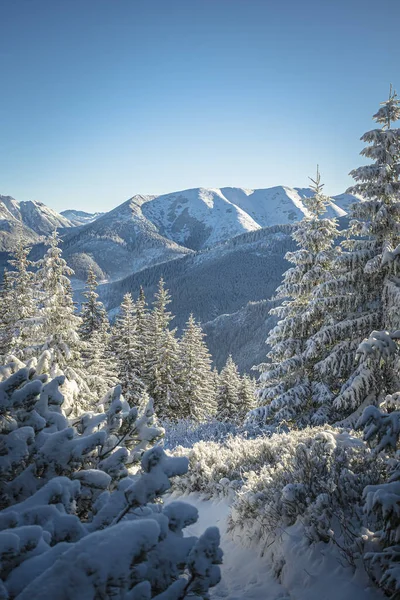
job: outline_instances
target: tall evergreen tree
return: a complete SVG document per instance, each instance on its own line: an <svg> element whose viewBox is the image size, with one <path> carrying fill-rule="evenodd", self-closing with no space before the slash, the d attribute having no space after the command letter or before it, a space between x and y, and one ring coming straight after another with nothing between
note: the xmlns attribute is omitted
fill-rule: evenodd
<svg viewBox="0 0 400 600"><path fill-rule="evenodd" d="M218 418L222 420L237 421L243 417L239 392L241 381L237 366L234 362L230 354L226 363L219 376L219 383L217 399L217 412Z"/></svg>
<svg viewBox="0 0 400 600"><path fill-rule="evenodd" d="M99 296L97 292L98 285L95 274L92 268L90 267L86 284L86 288L83 294L86 299L82 304L81 317L82 321L80 329L81 338L86 341L90 341L95 332L102 332L107 335L109 327L109 323L106 311L103 303L98 300Z"/></svg>
<svg viewBox="0 0 400 600"><path fill-rule="evenodd" d="M299 247L298 251L286 253L286 259L294 265L285 273L283 282L277 290L276 299L282 300L282 304L269 312L280 317L278 323L268 336L267 343L272 347L267 356L270 362L257 367L261 371L259 397L261 406L254 414L265 421L286 421L303 425L309 422L311 415L322 421L326 420L326 408L332 398L329 388L313 369L319 357L308 351L307 343L309 338L320 329L325 317L325 308L318 302L312 302L316 287L330 278L335 254L334 241L338 234L336 219L322 218L331 201L324 193L318 168L316 180L311 179L314 195L304 200L308 213L297 226L292 235Z"/></svg>
<svg viewBox="0 0 400 600"><path fill-rule="evenodd" d="M11 268L5 275L3 294L4 304L2 320L6 325L4 332L7 342L5 346L6 351L22 358L27 349L34 341L35 336L34 317L37 317L38 309L37 302L34 291L34 280L35 276L32 270L33 264L29 259L30 248L25 245L24 241L20 239L15 250L12 254L12 258L8 262Z"/></svg>
<svg viewBox="0 0 400 600"><path fill-rule="evenodd" d="M151 320L150 314L148 308L143 288L141 285L138 299L135 304L136 312L136 335L138 343L138 376L146 383L146 365L150 335L149 333Z"/></svg>
<svg viewBox="0 0 400 600"><path fill-rule="evenodd" d="M155 298L151 314L148 335L148 349L146 363L146 379L149 394L154 400L155 409L159 417L176 419L180 400L180 388L178 376L179 356L178 342L175 336L176 329L170 331L169 326L173 318L167 307L171 300L169 293L165 288L163 280L161 278Z"/></svg>
<svg viewBox="0 0 400 600"><path fill-rule="evenodd" d="M256 386L254 380L246 374L241 377L238 393L240 410L240 417L244 420L246 416L249 412L255 408L256 404Z"/></svg>
<svg viewBox="0 0 400 600"><path fill-rule="evenodd" d="M138 342L136 334L136 327L135 306L131 294L127 293L124 297L120 307L120 311L113 329L113 349L116 355L118 368L118 379L121 385L124 396L127 402L132 406L136 406L141 400L144 390L144 385L138 374Z"/></svg>
<svg viewBox="0 0 400 600"><path fill-rule="evenodd" d="M56 230L47 241L49 247L43 259L38 262L39 267L36 276L36 285L39 293L41 325L38 333L38 343L42 350L49 350L52 356L53 363L63 370L69 367L78 369L82 366L81 357L82 344L79 335L79 331L81 324L81 318L76 314L72 294L72 289L69 277L74 273L62 257L62 252L59 246L59 238Z"/></svg>
<svg viewBox="0 0 400 600"><path fill-rule="evenodd" d="M110 352L110 326L107 314L103 303L98 300L99 296L97 292L97 281L94 271L90 268L84 295L87 301L82 304L80 335L83 342L83 349L82 354L86 378L89 388L96 397L101 397L105 395L107 391L117 384L117 369L115 355Z"/></svg>
<svg viewBox="0 0 400 600"><path fill-rule="evenodd" d="M216 397L213 374L211 370L211 358L204 340L205 335L200 326L196 322L192 314L190 315L179 344L179 374L181 386L181 400L179 408L179 417L184 417L199 421L203 421L216 413Z"/></svg>
<svg viewBox="0 0 400 600"><path fill-rule="evenodd" d="M361 154L373 160L373 164L363 166L350 172L357 183L348 192L361 194L364 198L351 207L352 219L338 260L336 276L317 289L314 300L322 305L327 315L324 325L309 341L309 352L323 358L316 365L316 371L329 385L335 397L330 416L331 420L337 420L360 410L363 403L376 402L375 394L370 395L370 389L376 389L377 371L380 367L379 361L362 360L356 366L357 350L364 339L369 337L370 331L398 329L400 324L399 311L400 300L398 275L400 248L400 130L392 127L393 122L400 119L400 103L395 92L391 91L388 99L373 117L380 127L364 134L361 139L370 145L363 149ZM391 392L393 379L388 371L380 381L386 381L386 389L380 390L382 395Z"/></svg>
<svg viewBox="0 0 400 600"><path fill-rule="evenodd" d="M3 274L3 279L0 288L0 308L1 306L0 315L0 358L4 359L10 353L13 336L14 312L14 305L10 275L8 269L6 268Z"/></svg>

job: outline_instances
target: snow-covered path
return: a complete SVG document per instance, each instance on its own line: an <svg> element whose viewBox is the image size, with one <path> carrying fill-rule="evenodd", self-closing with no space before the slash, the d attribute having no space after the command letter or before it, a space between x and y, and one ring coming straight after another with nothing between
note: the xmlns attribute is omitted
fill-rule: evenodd
<svg viewBox="0 0 400 600"><path fill-rule="evenodd" d="M196 507L199 512L199 519L195 524L184 529L188 535L201 535L207 527L214 525L219 528L221 536L221 546L224 552L223 566L221 566L222 580L211 592L211 598L229 600L382 600L386 597L370 583L364 572L355 571L339 563L337 556L332 555L327 549L326 545L322 543L311 546L305 544L302 532L296 525L289 529L280 547L284 551L286 564L282 571L283 585L279 583L271 572L268 556L261 557L258 547L249 548L240 544L239 540L234 541L227 531L227 519L230 509L227 500L203 500L196 492L183 496L172 495L165 501L182 500Z"/></svg>
<svg viewBox="0 0 400 600"><path fill-rule="evenodd" d="M196 494L190 494L180 499L191 504L199 510L199 520L193 525L188 527L184 530L190 535L200 536L208 526L214 525L219 528L221 536L221 546L224 552L224 561L221 567L222 577L220 584L211 590L211 598L229 600L286 600L290 598L281 585L274 579L269 570L265 558L260 557L256 549L244 547L234 542L226 530L229 506L225 500L204 501ZM172 495L171 500L178 499Z"/></svg>

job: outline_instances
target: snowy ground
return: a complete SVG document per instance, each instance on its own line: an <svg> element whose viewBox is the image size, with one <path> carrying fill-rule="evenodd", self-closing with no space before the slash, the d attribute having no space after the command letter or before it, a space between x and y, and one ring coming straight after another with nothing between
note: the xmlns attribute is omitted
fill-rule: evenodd
<svg viewBox="0 0 400 600"><path fill-rule="evenodd" d="M261 557L259 547L249 548L241 545L239 540L233 540L226 530L227 519L230 510L229 505L225 500L203 500L197 493L178 498L196 506L199 512L199 519L196 524L186 529L188 535L200 535L208 526L215 525L219 527L221 535L221 546L224 552L224 563L221 568L222 580L219 585L211 590L211 599L238 600L382 600L386 597L369 584L366 574L358 571L354 574L351 569L340 564L339 557L332 555L325 544L320 544L310 547L302 540L300 529L296 526L289 529L279 545L272 550L278 555L284 555L286 563L282 571L282 585L277 581L271 570L271 564L267 556ZM177 496L173 495L167 501L176 500Z"/></svg>

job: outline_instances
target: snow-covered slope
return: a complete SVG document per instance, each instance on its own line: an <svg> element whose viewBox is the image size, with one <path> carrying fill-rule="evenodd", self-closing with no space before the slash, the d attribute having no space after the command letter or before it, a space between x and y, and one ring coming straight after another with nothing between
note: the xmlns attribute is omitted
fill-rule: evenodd
<svg viewBox="0 0 400 600"><path fill-rule="evenodd" d="M142 206L143 215L155 225L160 233L182 245L197 250L212 246L238 235L264 227L291 223L301 220L308 212L303 200L314 193L308 188L291 188L284 185L271 188L261 189L251 189L227 187L219 189L196 188L145 199ZM328 217L344 217L346 213L342 206L332 202L327 212ZM355 197L347 195L347 202L354 201Z"/></svg>
<svg viewBox="0 0 400 600"><path fill-rule="evenodd" d="M72 209L68 209L61 212L60 214L69 220L73 225L77 226L84 225L90 223L94 221L103 215L104 215L104 212L89 213L84 211L76 210Z"/></svg>
<svg viewBox="0 0 400 600"><path fill-rule="evenodd" d="M10 196L4 196L0 195L0 250L5 251L11 250L15 245L19 237L23 236L28 242L33 243L41 236L50 234L56 228L69 228L73 224L66 218L40 202L34 201L19 202Z"/></svg>
<svg viewBox="0 0 400 600"><path fill-rule="evenodd" d="M156 264L171 260L190 253L189 249L180 246L173 241L159 234L156 227L142 214L141 206L148 197L136 196L95 220L91 223L75 228L65 235L63 241L63 248L64 254L79 278L85 278L86 265L96 263L105 278L115 280Z"/></svg>
<svg viewBox="0 0 400 600"><path fill-rule="evenodd" d="M308 188L292 188L285 186L277 186L272 188L248 190L243 188L222 188L221 191L229 200L239 206L245 211L259 224L263 227L296 222L308 214L308 211L303 202L304 198L311 197L314 193ZM337 203L332 203L327 212L328 217L340 217L345 216L345 211L335 204Z"/></svg>
<svg viewBox="0 0 400 600"><path fill-rule="evenodd" d="M239 206L227 199L219 189L196 188L159 196L144 203L142 207L143 214L155 225L161 234L185 246L196 250L212 246L242 233L259 229L261 226Z"/></svg>

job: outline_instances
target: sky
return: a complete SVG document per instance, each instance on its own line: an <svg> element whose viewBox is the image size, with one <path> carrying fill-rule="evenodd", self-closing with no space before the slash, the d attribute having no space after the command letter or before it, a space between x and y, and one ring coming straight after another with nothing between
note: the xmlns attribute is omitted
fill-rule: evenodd
<svg viewBox="0 0 400 600"><path fill-rule="evenodd" d="M389 84L400 87L399 0L154 0L0 0L0 193L21 200L39 200L57 210L69 208L91 211L109 210L135 194L159 194L196 187L224 187L264 188L279 185L305 187L319 163L327 194L342 193L351 183L348 172L366 161L358 155L363 146L359 136L374 127L372 116L389 93Z"/></svg>

